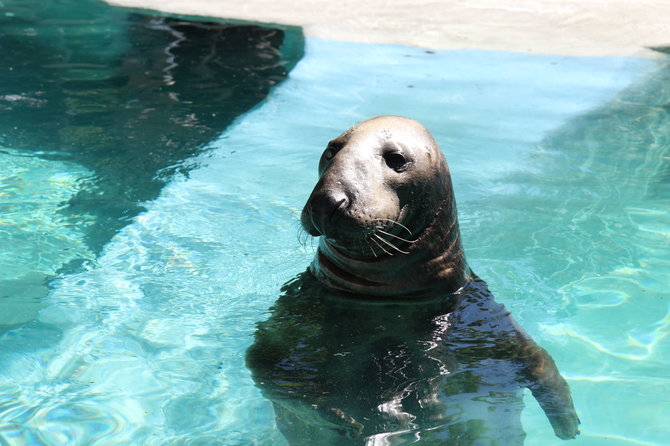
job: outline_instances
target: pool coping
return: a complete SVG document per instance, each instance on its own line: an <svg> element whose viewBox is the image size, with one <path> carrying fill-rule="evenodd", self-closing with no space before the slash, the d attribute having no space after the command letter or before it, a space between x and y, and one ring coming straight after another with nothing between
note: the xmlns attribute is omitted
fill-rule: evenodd
<svg viewBox="0 0 670 446"><path fill-rule="evenodd" d="M435 49L483 49L572 56L597 56L658 57L662 54L650 48L670 46L670 23L666 20L670 13L670 3L659 0L558 0L547 1L527 0L457 0L446 2L426 0L361 1L357 0L343 0L336 2L321 0L303 0L299 2L275 0L250 0L233 2L217 0L104 0L110 4L129 8L159 11L167 13L230 19L254 23L296 26L303 28L305 36L357 42L398 44Z"/></svg>

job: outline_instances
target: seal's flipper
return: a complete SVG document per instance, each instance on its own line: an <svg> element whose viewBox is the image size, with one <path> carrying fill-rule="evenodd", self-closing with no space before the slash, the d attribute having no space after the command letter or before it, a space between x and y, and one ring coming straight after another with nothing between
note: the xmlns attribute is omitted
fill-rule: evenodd
<svg viewBox="0 0 670 446"><path fill-rule="evenodd" d="M565 440L575 438L580 432L578 427L580 422L575 409L568 384L560 374L553 360L545 350L535 344L526 348L527 357L523 369L527 386L531 391L548 418L556 435L560 438Z"/></svg>

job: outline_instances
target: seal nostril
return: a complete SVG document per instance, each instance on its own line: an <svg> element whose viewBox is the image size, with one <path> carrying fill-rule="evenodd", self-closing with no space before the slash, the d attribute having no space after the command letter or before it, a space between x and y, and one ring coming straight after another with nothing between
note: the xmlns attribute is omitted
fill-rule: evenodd
<svg viewBox="0 0 670 446"><path fill-rule="evenodd" d="M349 205L349 199L347 194L343 191L338 188L327 188L323 193L323 197L325 201L324 206L331 211L335 210L340 211L346 209Z"/></svg>
<svg viewBox="0 0 670 446"><path fill-rule="evenodd" d="M343 193L338 191L329 193L327 195L324 211L324 216L333 221L337 220L338 216L344 213L348 208L350 204L350 199Z"/></svg>
<svg viewBox="0 0 670 446"><path fill-rule="evenodd" d="M345 196L342 196L336 203L336 209L341 211L344 210L348 208L350 203L349 199Z"/></svg>

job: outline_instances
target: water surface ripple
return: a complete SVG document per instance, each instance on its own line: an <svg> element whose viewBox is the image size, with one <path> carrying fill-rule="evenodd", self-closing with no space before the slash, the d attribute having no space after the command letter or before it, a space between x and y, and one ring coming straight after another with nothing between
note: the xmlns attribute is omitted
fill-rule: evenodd
<svg viewBox="0 0 670 446"><path fill-rule="evenodd" d="M297 239L297 215L316 178L316 161L326 142L353 123L377 113L404 114L420 120L433 132L449 159L457 195L465 248L472 266L535 339L548 349L571 384L584 431L573 445L663 445L670 433L664 416L668 393L668 210L668 64L663 60L576 58L473 51L426 52L406 47L351 44L309 39L306 54L286 82L274 89L262 105L236 121L214 144L215 150L194 160L200 167L186 176L177 176L133 223L122 229L105 247L96 264L78 273L60 275L37 317L1 335L0 348L0 444L87 445L128 444L159 445L282 445L270 405L254 387L242 360L257 321L264 320L282 285L304 269L314 253L309 244L302 249ZM559 444L539 407L528 397L523 419L529 445Z"/></svg>

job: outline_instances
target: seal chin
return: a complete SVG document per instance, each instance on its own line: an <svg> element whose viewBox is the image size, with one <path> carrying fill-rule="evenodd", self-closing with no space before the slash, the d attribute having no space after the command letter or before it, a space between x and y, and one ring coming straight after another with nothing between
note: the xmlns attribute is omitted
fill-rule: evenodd
<svg viewBox="0 0 670 446"><path fill-rule="evenodd" d="M359 239L354 242L350 240L343 241L335 239L324 237L324 243L339 257L345 259L359 261L374 261L377 257L366 243L368 243L363 239Z"/></svg>

